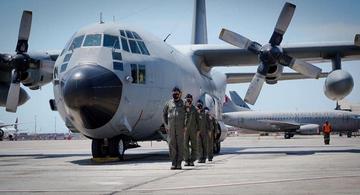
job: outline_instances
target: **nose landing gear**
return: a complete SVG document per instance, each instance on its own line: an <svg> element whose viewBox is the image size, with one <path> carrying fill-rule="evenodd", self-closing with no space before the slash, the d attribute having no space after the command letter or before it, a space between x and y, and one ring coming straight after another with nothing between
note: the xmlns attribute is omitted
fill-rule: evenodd
<svg viewBox="0 0 360 195"><path fill-rule="evenodd" d="M92 142L92 153L93 159L97 162L105 162L117 160L123 160L124 158L124 153L126 149L125 141L123 136L117 136L112 138L106 139L93 139Z"/></svg>

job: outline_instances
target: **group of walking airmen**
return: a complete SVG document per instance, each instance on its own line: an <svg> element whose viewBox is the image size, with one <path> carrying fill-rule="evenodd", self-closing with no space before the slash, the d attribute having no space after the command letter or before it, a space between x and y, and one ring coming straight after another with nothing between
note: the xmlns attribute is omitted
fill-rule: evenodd
<svg viewBox="0 0 360 195"><path fill-rule="evenodd" d="M163 112L163 118L165 127L168 137L170 156L172 163L171 169L182 169L182 161L185 160L185 166L194 166L194 162L198 159L198 163L205 163L207 158L211 162L213 158L213 153L214 135L217 131L217 123L215 117L210 113L208 108L204 106L202 101L198 100L195 107L193 103L193 98L191 94L187 94L185 102L181 98L182 94L180 89L178 87L174 87L172 91L172 98L165 104Z"/></svg>

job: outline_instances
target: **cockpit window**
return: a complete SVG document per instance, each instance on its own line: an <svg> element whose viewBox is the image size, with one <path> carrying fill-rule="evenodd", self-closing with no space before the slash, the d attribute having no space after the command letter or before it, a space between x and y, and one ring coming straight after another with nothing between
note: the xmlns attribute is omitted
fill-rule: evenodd
<svg viewBox="0 0 360 195"><path fill-rule="evenodd" d="M101 34L88 34L90 35L86 35L86 36L83 46L100 46L101 44Z"/></svg>
<svg viewBox="0 0 360 195"><path fill-rule="evenodd" d="M109 47L117 49L120 49L119 38L116 36L115 36L104 34L103 46L105 47Z"/></svg>
<svg viewBox="0 0 360 195"><path fill-rule="evenodd" d="M140 54L140 51L136 43L137 42L133 40L129 40L129 42L131 50L132 53L136 53Z"/></svg>
<svg viewBox="0 0 360 195"><path fill-rule="evenodd" d="M125 30L120 30L121 40L121 42L123 50L130 52L130 51L133 53L146 55L150 55L149 51L146 46L143 40L139 35L139 34L133 31Z"/></svg>
<svg viewBox="0 0 360 195"><path fill-rule="evenodd" d="M69 49L72 50L80 47L83 41L84 37L84 35L80 35L82 36L79 36L73 39L72 43L71 44Z"/></svg>
<svg viewBox="0 0 360 195"><path fill-rule="evenodd" d="M126 33L127 37L133 39L134 37L132 33L130 32L132 31L126 31Z"/></svg>
<svg viewBox="0 0 360 195"><path fill-rule="evenodd" d="M120 32L121 36L125 37L125 33L124 30L120 30Z"/></svg>
<svg viewBox="0 0 360 195"><path fill-rule="evenodd" d="M132 32L135 38L139 40L142 40L140 36L135 32Z"/></svg>
<svg viewBox="0 0 360 195"><path fill-rule="evenodd" d="M128 52L130 52L127 40L125 38L121 37L121 41L123 49L124 50Z"/></svg>
<svg viewBox="0 0 360 195"><path fill-rule="evenodd" d="M138 44L140 48L142 54L149 55L150 55L143 41L137 41Z"/></svg>

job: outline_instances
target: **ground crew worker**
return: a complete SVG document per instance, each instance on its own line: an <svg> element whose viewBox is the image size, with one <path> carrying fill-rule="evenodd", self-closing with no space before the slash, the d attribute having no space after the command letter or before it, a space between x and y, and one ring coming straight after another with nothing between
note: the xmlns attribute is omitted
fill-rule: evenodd
<svg viewBox="0 0 360 195"><path fill-rule="evenodd" d="M200 100L198 100L197 105L197 109L199 116L199 134L198 138L199 154L199 163L204 163L206 162L207 152L207 142L208 138L207 125L207 121L205 111L203 108L203 102Z"/></svg>
<svg viewBox="0 0 360 195"><path fill-rule="evenodd" d="M185 124L186 126L185 111L185 105L181 97L181 91L178 87L174 87L172 91L172 98L165 104L163 112L163 118L165 126L168 136L168 140L170 156L172 163L171 169L182 169L181 165L183 158L183 154L184 146L183 148L184 140L184 132L186 129Z"/></svg>
<svg viewBox="0 0 360 195"><path fill-rule="evenodd" d="M332 130L332 126L330 125L328 121L326 121L322 128L324 136L324 143L325 145L329 145L330 141L330 134Z"/></svg>
<svg viewBox="0 0 360 195"><path fill-rule="evenodd" d="M199 121L199 115L195 107L192 102L193 98L191 94L187 94L186 99L185 106L186 104L186 119L187 123L184 141L185 139L184 146L184 159L186 163L185 166L194 166L194 162L197 158L198 152L197 138L199 127L198 129Z"/></svg>
<svg viewBox="0 0 360 195"><path fill-rule="evenodd" d="M208 130L208 142L207 140L208 146L208 150L207 148L208 154L208 160L211 161L212 161L214 153L214 143L215 139L214 137L217 124L216 123L216 119L208 112L207 116Z"/></svg>

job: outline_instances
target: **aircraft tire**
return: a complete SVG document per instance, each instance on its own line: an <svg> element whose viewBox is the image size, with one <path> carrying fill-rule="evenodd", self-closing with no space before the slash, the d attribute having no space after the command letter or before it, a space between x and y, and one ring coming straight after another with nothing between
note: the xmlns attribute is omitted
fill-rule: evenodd
<svg viewBox="0 0 360 195"><path fill-rule="evenodd" d="M347 132L347 137L350 138L352 137L352 132L350 131Z"/></svg>
<svg viewBox="0 0 360 195"><path fill-rule="evenodd" d="M4 131L0 129L0 141L4 140L3 139L4 133Z"/></svg>
<svg viewBox="0 0 360 195"><path fill-rule="evenodd" d="M123 160L124 159L125 145L124 139L120 136L118 137L116 137L109 139L109 156L112 157L117 157L121 160Z"/></svg>
<svg viewBox="0 0 360 195"><path fill-rule="evenodd" d="M290 139L291 137L292 136L288 133L285 133L284 136L285 139Z"/></svg>
<svg viewBox="0 0 360 195"><path fill-rule="evenodd" d="M107 156L106 153L107 153L106 150L104 143L104 140L102 139L93 139L92 142L92 154L93 158L103 158Z"/></svg>

